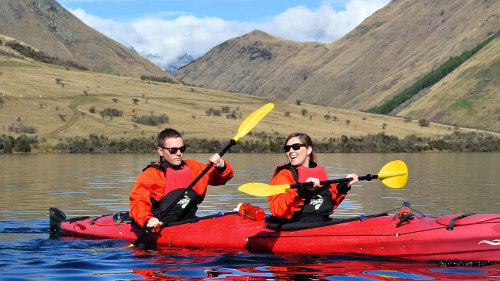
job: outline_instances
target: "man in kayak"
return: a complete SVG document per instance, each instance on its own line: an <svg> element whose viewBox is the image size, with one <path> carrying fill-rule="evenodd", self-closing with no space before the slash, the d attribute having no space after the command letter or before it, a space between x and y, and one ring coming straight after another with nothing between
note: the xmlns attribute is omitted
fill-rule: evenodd
<svg viewBox="0 0 500 281"><path fill-rule="evenodd" d="M273 185L294 184L298 182L312 182L313 186L300 189L293 188L287 189L285 193L274 195L268 197L269 204L269 208L272 214L271 221L279 221L280 223L293 222L324 222L330 220L329 216L338 206L346 196L347 192L351 189L351 185L358 181L358 176L355 174L349 174L345 177L353 179L350 182L325 186L320 186L320 181L327 180L328 178L325 168L316 163L317 159L311 139L307 134L296 132L287 137L284 147L284 151L288 160L288 164L280 164L274 171L270 184Z"/></svg>
<svg viewBox="0 0 500 281"><path fill-rule="evenodd" d="M223 185L233 177L233 167L217 153L210 156L208 161L214 165L187 193L186 189L193 181L209 164L204 164L192 159L182 159L186 148L180 133L173 129L167 128L158 135L158 146L157 151L160 157L159 162L154 162L147 166L137 178L129 199L130 205L130 215L141 227L156 228L167 223L196 217L197 207L204 199L208 185ZM185 194L176 202L181 193Z"/></svg>

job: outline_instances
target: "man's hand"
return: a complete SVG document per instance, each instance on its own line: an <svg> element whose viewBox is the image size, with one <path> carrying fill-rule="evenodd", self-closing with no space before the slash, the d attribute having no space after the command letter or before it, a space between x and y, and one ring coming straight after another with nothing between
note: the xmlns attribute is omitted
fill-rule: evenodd
<svg viewBox="0 0 500 281"><path fill-rule="evenodd" d="M154 233L163 223L159 221L156 217L153 217L149 219L146 225L146 227L151 228Z"/></svg>

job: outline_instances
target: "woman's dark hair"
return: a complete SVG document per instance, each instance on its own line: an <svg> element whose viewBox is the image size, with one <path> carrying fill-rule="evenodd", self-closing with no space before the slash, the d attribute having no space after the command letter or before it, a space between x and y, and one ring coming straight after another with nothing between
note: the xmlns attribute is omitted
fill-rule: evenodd
<svg viewBox="0 0 500 281"><path fill-rule="evenodd" d="M167 128L160 132L157 139L158 147L162 147L164 145L165 139L170 138L182 138L181 134L177 131L176 130L171 128Z"/></svg>
<svg viewBox="0 0 500 281"><path fill-rule="evenodd" d="M299 132L294 132L288 136L285 142L285 144L287 143L289 139L296 137L300 139L301 143L302 143L313 148L311 154L309 155L312 162L316 162L317 161L317 157L315 151L314 152L314 147L311 139L307 134Z"/></svg>

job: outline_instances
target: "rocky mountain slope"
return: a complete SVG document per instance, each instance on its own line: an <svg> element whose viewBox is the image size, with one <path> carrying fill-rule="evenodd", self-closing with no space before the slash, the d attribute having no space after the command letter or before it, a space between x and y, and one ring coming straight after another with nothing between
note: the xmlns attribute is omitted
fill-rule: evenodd
<svg viewBox="0 0 500 281"><path fill-rule="evenodd" d="M153 76L170 77L162 69L115 41L86 25L59 4L54 0L10 0L0 2L0 34L15 38L30 45L49 56L72 62L90 70L110 74L138 77L142 75Z"/></svg>
<svg viewBox="0 0 500 281"><path fill-rule="evenodd" d="M337 41L330 44L309 42L302 43L285 40L259 31L254 31L243 36L229 40L215 47L206 54L178 71L174 76L187 84L290 101L299 101L327 106L360 110L367 110L389 99L409 86L419 78L442 64L452 56L458 56L496 33L500 28L500 0L437 1L429 0L416 1L410 0L394 0L361 23L358 27ZM413 118L430 115L434 120L469 126L483 126L476 122L463 122L466 118L456 118L446 119L448 107L464 97L448 93L445 107L439 106L442 111L431 114L425 111L410 110L412 105L423 104L423 108L437 105L430 99L424 103L409 103L410 108L399 112ZM479 54L471 59L478 65L494 63L500 58L500 53L490 53L490 57ZM499 113L495 112L495 121L487 125L489 129L500 130ZM468 83L465 76L459 76L457 81L448 81L448 84L464 85ZM492 92L498 94L499 87L495 87ZM435 92L438 97L447 94ZM499 68L492 65L492 70Z"/></svg>

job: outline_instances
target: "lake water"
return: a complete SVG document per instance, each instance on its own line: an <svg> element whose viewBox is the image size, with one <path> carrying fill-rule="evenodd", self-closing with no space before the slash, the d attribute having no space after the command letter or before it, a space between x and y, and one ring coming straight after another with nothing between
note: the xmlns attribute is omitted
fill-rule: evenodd
<svg viewBox="0 0 500 281"><path fill-rule="evenodd" d="M212 250L192 250L171 248L158 250L147 250L139 247L124 249L125 241L48 239L48 207L56 207L64 211L68 217L108 214L129 209L128 196L136 177L145 166L158 158L153 154L130 154L122 155L81 154L17 155L0 155L0 192L3 203L0 207L0 280L21 280L32 279L55 280L250 280L384 280L391 277L400 280L500 280L500 264L466 267L461 264L445 267L437 263L396 262L370 258L339 256L312 256L253 254L242 252L227 252L222 249ZM366 174L377 174L385 163L399 159L407 163L409 174L407 185L399 189L388 188L378 180L360 182L353 187L348 196L335 212L335 216L344 217L388 211L392 214L405 201L409 201L414 210L430 216L457 213L500 213L500 153L422 153L418 154L318 154L319 163L325 166L330 178L340 178L349 173ZM285 160L283 154L228 154L224 157L234 165L235 177L225 186L209 187L208 194L199 211L199 216L232 210L240 201L260 206L268 212L266 199L250 196L237 191L239 185L249 182L268 183L275 166ZM206 163L209 154L186 154L185 158L194 158Z"/></svg>

